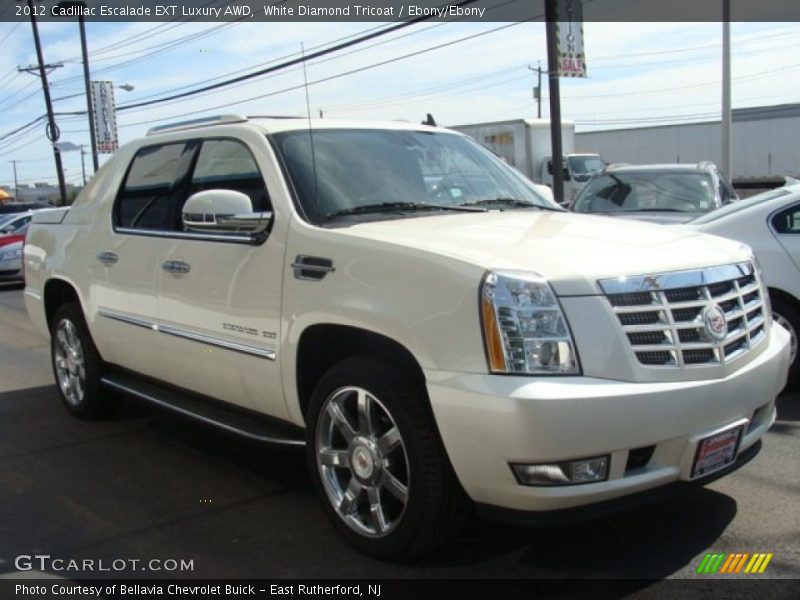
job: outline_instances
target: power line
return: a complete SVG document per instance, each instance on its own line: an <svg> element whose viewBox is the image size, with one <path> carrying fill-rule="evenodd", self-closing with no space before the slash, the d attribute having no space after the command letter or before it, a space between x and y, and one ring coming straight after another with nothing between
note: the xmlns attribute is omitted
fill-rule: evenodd
<svg viewBox="0 0 800 600"><path fill-rule="evenodd" d="M165 98L135 103L118 107L118 112L192 96L200 93L217 89L242 81L284 69L291 66L326 55L410 26L417 23L429 20L431 16L423 15L376 32L370 33L348 41L342 42L329 48L317 51L297 58L291 59L280 64L265 68L249 74L236 77L220 82L169 96ZM459 7L471 4L478 0L464 0L452 5Z"/></svg>
<svg viewBox="0 0 800 600"><path fill-rule="evenodd" d="M151 56L163 54L183 45L220 32L224 29L244 20L247 17L243 16L233 21L213 26L200 32L195 32L174 40L169 40L149 47L131 51L110 57L100 58L93 58L93 61L101 61L114 59L135 54L147 53L140 56L112 65L107 66L94 70L94 74L111 72L145 60ZM151 34L143 36L133 42L126 44L110 44L92 52L93 57L118 49L124 46L139 42L153 35L151 31ZM157 34L160 35L180 25L186 24L199 18L194 16L192 19L175 23ZM80 79L82 76L72 76L57 81L56 83L63 83ZM81 56L70 57L67 62L81 62ZM212 0L201 6L206 7L220 0ZM273 6L282 4L289 0L279 0ZM138 36L132 36L128 39ZM166 23L161 26L170 24Z"/></svg>
<svg viewBox="0 0 800 600"><path fill-rule="evenodd" d="M6 40L9 37L17 30L22 23L22 21L21 21L15 25L1 38L0 39L0 45L2 45Z"/></svg>
<svg viewBox="0 0 800 600"><path fill-rule="evenodd" d="M296 51L277 58L215 77L185 85L165 90L133 99L131 102L138 102L145 99L157 97L194 86L222 79L231 75L246 72L259 67L270 65L299 56ZM334 56L315 61L313 65L318 65L332 60L336 60L355 53L363 52L378 46L432 30L456 21L461 21L467 17L458 17L454 19L434 24L429 27L409 32L359 48L353 49L347 52L339 53ZM384 24L380 24L352 34L313 46L308 49L312 51L380 29ZM504 0L493 6L487 7L486 11L491 11L521 0ZM237 87L250 84L249 80L230 86ZM256 72L251 79L256 79L260 76ZM287 69L283 72L291 73L292 69ZM202 92L197 95L205 95L210 92ZM164 102L169 101L165 97Z"/></svg>
<svg viewBox="0 0 800 600"><path fill-rule="evenodd" d="M483 36L531 21L539 16L520 21L510 23L488 30L423 49L374 63L322 78L275 91L262 94L245 99L217 105L213 107L201 109L167 117L123 125L119 127L127 127L153 123L180 118L249 102L255 100L261 99L300 89L340 78L419 55Z"/></svg>
<svg viewBox="0 0 800 600"><path fill-rule="evenodd" d="M42 115L20 127L1 136L0 137L0 141L10 137L19 132L31 127L37 123L45 119L47 117L44 115Z"/></svg>
<svg viewBox="0 0 800 600"><path fill-rule="evenodd" d="M136 33L93 50L93 56L100 55L140 42L146 39L160 35L178 27L186 25L197 20L199 16L188 19L177 19L159 24L144 33ZM82 56L78 54L62 60L64 62L82 62ZM204 4L199 8L204 8L223 0L210 0Z"/></svg>

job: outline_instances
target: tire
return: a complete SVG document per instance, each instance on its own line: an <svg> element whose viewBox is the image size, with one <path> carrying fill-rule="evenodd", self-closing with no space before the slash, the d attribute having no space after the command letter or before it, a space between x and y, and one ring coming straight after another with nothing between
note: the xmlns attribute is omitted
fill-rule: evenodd
<svg viewBox="0 0 800 600"><path fill-rule="evenodd" d="M314 484L335 527L347 541L365 554L384 559L405 558L427 552L449 541L466 522L472 505L456 478L440 440L422 383L414 376L368 356L358 356L339 362L321 378L314 391L307 412L307 459Z"/></svg>
<svg viewBox="0 0 800 600"><path fill-rule="evenodd" d="M800 362L797 357L798 339L798 333L800 333L800 310L793 304L783 298L772 296L771 300L773 316L774 321L781 324L790 332L792 348L793 358L790 364L789 373L786 390L796 390L800 385Z"/></svg>
<svg viewBox="0 0 800 600"><path fill-rule="evenodd" d="M57 388L62 401L71 414L82 419L92 419L108 413L113 406L111 395L101 384L103 362L88 331L81 309L74 303L66 303L57 310L52 323L51 332L51 360Z"/></svg>

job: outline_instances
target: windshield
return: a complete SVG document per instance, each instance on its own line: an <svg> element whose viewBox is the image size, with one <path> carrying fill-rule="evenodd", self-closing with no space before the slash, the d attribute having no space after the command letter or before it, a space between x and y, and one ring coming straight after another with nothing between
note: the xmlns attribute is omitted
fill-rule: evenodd
<svg viewBox="0 0 800 600"><path fill-rule="evenodd" d="M606 163L600 158L596 156L572 156L568 158L569 167L572 173L582 175L590 175L594 173L602 171L606 167Z"/></svg>
<svg viewBox="0 0 800 600"><path fill-rule="evenodd" d="M384 213L398 219L404 207L415 210L431 205L447 215L448 208L482 206L486 209L509 209L538 207L558 210L557 206L537 192L530 181L473 141L463 136L445 133L401 130L355 129L316 129L311 136L308 130L277 133L273 136L303 208L312 221L319 223L334 217L359 214L374 218L376 213ZM419 211L420 215L437 214L431 211Z"/></svg>
<svg viewBox="0 0 800 600"><path fill-rule="evenodd" d="M5 225L11 221L19 217L19 213L9 213L11 214L4 215L0 215L0 227L4 226Z"/></svg>
<svg viewBox="0 0 800 600"><path fill-rule="evenodd" d="M595 176L580 193L573 208L574 212L595 213L635 212L640 211L707 212L715 207L712 177L702 172L639 172L611 173Z"/></svg>

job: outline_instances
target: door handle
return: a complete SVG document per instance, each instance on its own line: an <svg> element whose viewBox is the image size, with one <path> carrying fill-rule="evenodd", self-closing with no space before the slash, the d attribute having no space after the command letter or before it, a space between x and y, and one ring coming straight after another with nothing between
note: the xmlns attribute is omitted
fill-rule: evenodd
<svg viewBox="0 0 800 600"><path fill-rule="evenodd" d="M161 266L162 270L169 273L176 274L185 274L190 272L190 265L182 261L173 260L169 261L165 261Z"/></svg>
<svg viewBox="0 0 800 600"><path fill-rule="evenodd" d="M116 253L109 251L102 251L96 255L96 259L100 262L106 265L112 265L118 262L118 256Z"/></svg>

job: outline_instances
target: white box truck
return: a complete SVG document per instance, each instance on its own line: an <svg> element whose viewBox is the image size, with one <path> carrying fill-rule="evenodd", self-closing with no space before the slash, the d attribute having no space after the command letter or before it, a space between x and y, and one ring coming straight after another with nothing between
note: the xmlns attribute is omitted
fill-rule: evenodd
<svg viewBox="0 0 800 600"><path fill-rule="evenodd" d="M451 128L467 135L489 148L528 177L534 182L552 187L553 182L550 121L541 119L515 119L513 120L453 126ZM569 203L594 172L601 170L605 167L605 163L599 155L594 153L576 153L575 148L575 125L573 121L562 121L562 152L564 159L564 204Z"/></svg>

